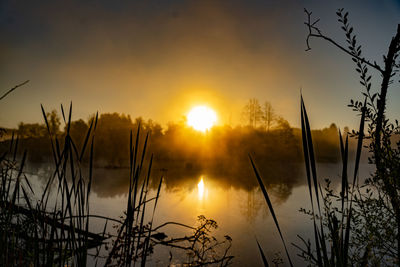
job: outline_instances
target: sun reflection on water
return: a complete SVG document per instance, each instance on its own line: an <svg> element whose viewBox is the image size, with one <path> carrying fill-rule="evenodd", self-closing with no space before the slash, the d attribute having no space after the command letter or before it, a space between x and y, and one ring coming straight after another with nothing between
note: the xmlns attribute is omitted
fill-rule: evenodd
<svg viewBox="0 0 400 267"><path fill-rule="evenodd" d="M199 183L198 184L198 197L201 201L204 197L205 189L203 178L203 176L201 176L201 179Z"/></svg>

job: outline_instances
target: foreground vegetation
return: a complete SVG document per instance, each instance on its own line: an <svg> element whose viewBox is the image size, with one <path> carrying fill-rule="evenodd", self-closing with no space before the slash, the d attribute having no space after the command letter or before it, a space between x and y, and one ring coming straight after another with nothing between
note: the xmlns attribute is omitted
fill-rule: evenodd
<svg viewBox="0 0 400 267"><path fill-rule="evenodd" d="M387 53L384 57L384 66L379 66L376 62L372 63L363 57L361 47L357 44L356 37L348 20L348 13L339 8L337 12L338 19L346 35L347 49L321 32L317 25L319 19L312 20L312 13L305 10L307 17L306 25L309 32L307 39L307 45L310 50L309 42L311 38L320 38L327 41L348 54L356 65L356 70L360 75L360 82L364 89L364 101L355 101L351 100L349 106L360 115L360 126L358 130L354 131L343 139L339 131L340 148L342 165L341 186L338 191L330 186L330 180L325 180L325 187L317 174L317 168L312 135L304 101L301 98L301 119L303 148L311 208L310 210L302 208L300 211L310 216L312 220L314 237L311 241L299 236L301 245L294 244L299 250L299 254L309 266L400 266L400 260L400 172L400 142L392 143L393 137L400 134L400 128L396 119L393 124L385 115L387 93L399 70L398 58L400 53L400 24L398 25L396 34L391 40ZM250 158L254 171L267 203L284 246L289 266L293 265L281 230L267 191L252 158ZM368 148L369 156L369 163L375 165L375 172L365 179L359 179L359 166L362 147ZM357 139L354 171L348 176L349 147L349 136ZM380 91L375 93L371 90L372 83L368 68L372 68L381 75L381 84ZM259 243L260 252L265 266L268 266L268 262ZM369 139L369 144L363 141Z"/></svg>

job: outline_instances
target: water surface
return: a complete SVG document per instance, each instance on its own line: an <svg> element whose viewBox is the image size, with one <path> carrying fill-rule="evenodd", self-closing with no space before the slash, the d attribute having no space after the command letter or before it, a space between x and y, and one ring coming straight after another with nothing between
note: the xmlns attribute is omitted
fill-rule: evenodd
<svg viewBox="0 0 400 267"><path fill-rule="evenodd" d="M154 226L171 221L178 222L192 226L196 225L197 216L203 215L207 218L217 221L219 227L215 232L216 238L223 239L223 235L228 235L233 239L230 254L234 256L233 266L261 266L261 261L256 243L257 238L270 260L280 256L286 263L286 259L281 241L262 194L257 185L255 176L251 173L244 177L240 178L193 173L184 174L165 170L156 170L152 176L153 188L149 194L156 195L156 185L160 177L164 175L164 182L161 191L160 199L155 213ZM301 266L305 263L297 256L298 250L291 245L292 242L300 244L297 234L306 238L312 238L312 225L309 217L299 212L300 208L310 209L308 190L302 165L286 164L281 164L273 173L272 179L264 170L263 178L267 186L274 208L294 262ZM91 213L119 219L126 208L129 176L129 169L111 169L97 168L94 173L93 182L93 191L91 197ZM321 182L326 178L330 178L335 186L339 185L341 170L340 164L318 164L318 174ZM155 252L150 258L148 266L165 266L168 262L170 248L162 247L156 247ZM178 237L190 234L190 230L175 226L170 226L164 229L166 234L170 237ZM93 231L101 232L105 222L93 218L91 227ZM372 169L368 164L362 164L360 177L366 177ZM183 258L185 253L174 249L172 251L175 261ZM49 172L40 167L40 176L45 177ZM205 188L199 188L198 184L202 177ZM284 169L281 181L279 181L279 171ZM110 223L107 231L114 231ZM43 188L43 182L36 185Z"/></svg>

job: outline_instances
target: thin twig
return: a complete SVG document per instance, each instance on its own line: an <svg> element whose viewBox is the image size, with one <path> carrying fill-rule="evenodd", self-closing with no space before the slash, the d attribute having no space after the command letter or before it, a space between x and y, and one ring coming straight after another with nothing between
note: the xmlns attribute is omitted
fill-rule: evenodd
<svg viewBox="0 0 400 267"><path fill-rule="evenodd" d="M1 100L7 96L7 95L19 87L20 87L28 83L29 81L30 80L26 80L26 81L22 83L15 86L8 91L3 95L0 97L0 101Z"/></svg>
<svg viewBox="0 0 400 267"><path fill-rule="evenodd" d="M167 225L176 225L184 227L195 230L195 228L181 223L173 222L167 222L165 223L164 223L154 228L153 231L156 231L161 228Z"/></svg>

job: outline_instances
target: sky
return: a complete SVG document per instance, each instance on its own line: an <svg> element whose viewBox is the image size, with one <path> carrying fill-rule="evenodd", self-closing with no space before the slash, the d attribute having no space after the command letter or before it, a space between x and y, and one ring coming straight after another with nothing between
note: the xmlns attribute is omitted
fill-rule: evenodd
<svg viewBox="0 0 400 267"><path fill-rule="evenodd" d="M29 84L19 88L0 102L0 125L4 127L16 127L19 122L42 122L40 103L48 110L55 109L60 110L60 104L67 105L73 101L73 119L86 118L95 113L117 112L127 114L134 118L140 116L165 124L172 121L180 121L193 105L205 104L216 110L221 124L242 123L241 111L249 98L257 98L260 102L269 101L277 113L297 128L300 124L300 89L301 87L313 128L323 128L333 122L340 126L356 127L359 118L347 105L351 99L361 99L362 88L351 58L323 40L311 39L312 51L305 51L307 31L304 22L306 18L304 8L312 11L315 18L320 18L319 27L340 43L346 43L335 13L338 8L345 8L366 57L380 64L400 20L400 1L389 0L375 1L368 0L348 1L273 0L241 1L164 1L110 1L106 0L68 1L41 0L0 1L0 94L4 93L15 85L29 79ZM400 118L400 93L398 80L390 88L388 96L388 116L393 119ZM373 90L379 89L379 79L373 79Z"/></svg>

